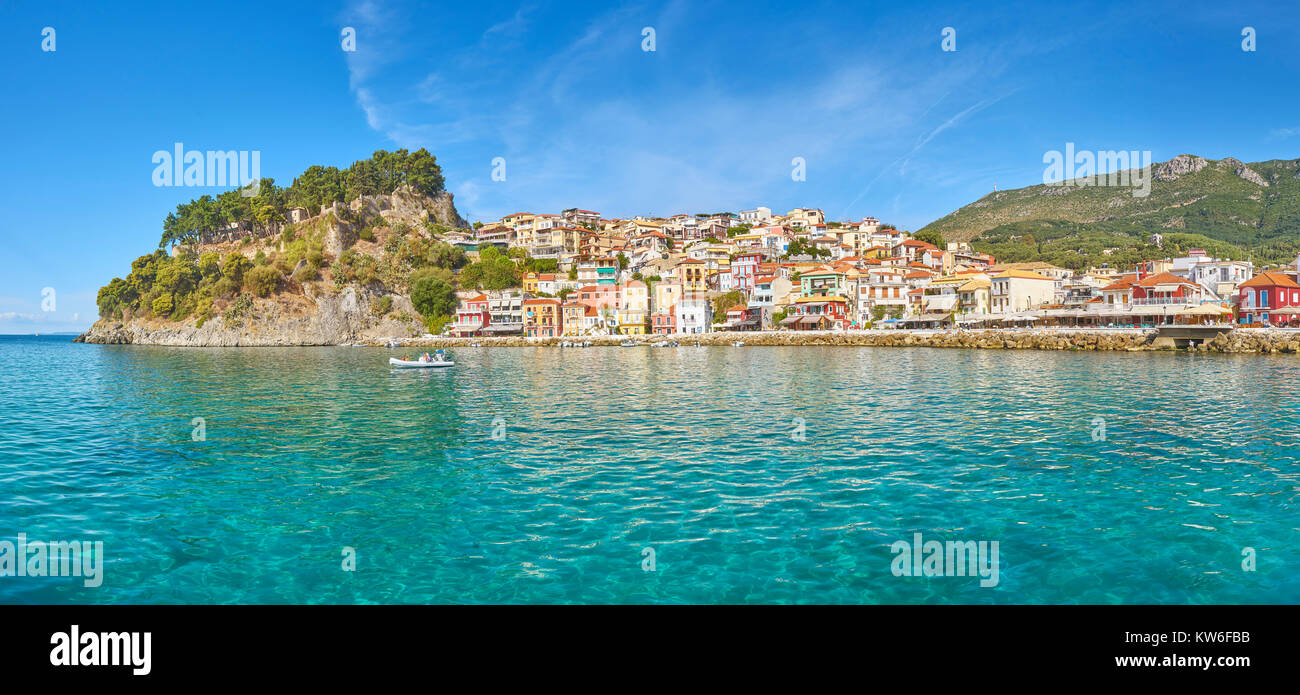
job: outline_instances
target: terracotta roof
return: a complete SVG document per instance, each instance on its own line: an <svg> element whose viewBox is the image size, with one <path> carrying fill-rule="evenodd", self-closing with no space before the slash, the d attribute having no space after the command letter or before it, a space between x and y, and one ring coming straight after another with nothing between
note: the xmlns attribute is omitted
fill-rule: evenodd
<svg viewBox="0 0 1300 695"><path fill-rule="evenodd" d="M1132 275L1123 275L1116 281L1102 288L1102 291L1130 289L1136 283L1136 276Z"/></svg>
<svg viewBox="0 0 1300 695"><path fill-rule="evenodd" d="M1300 288L1300 284L1298 284L1287 275L1277 271L1265 271L1240 284L1239 287L1275 287Z"/></svg>
<svg viewBox="0 0 1300 695"><path fill-rule="evenodd" d="M1144 287L1151 287L1163 284L1180 284L1193 285L1196 284L1187 279L1173 274L1169 272L1163 272L1161 273L1149 276L1137 282L1136 285Z"/></svg>

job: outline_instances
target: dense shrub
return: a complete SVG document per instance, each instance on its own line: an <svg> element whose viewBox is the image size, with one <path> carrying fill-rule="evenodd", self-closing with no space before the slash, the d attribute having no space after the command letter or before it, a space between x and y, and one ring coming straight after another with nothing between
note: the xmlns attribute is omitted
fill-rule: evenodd
<svg viewBox="0 0 1300 695"><path fill-rule="evenodd" d="M222 276L238 284L242 283L244 274L253 266L248 258L238 253L231 253L222 265Z"/></svg>
<svg viewBox="0 0 1300 695"><path fill-rule="evenodd" d="M259 297L268 297L278 289L282 277L280 271L273 267L264 265L258 266L247 272L245 278L248 289L255 295Z"/></svg>
<svg viewBox="0 0 1300 695"><path fill-rule="evenodd" d="M152 303L152 310L155 316L169 316L174 308L173 296L169 294L162 294L155 298Z"/></svg>

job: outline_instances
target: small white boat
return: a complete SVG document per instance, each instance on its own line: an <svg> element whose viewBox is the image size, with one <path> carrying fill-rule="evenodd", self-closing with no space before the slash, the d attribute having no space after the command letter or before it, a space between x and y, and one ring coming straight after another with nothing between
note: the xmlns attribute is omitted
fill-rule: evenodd
<svg viewBox="0 0 1300 695"><path fill-rule="evenodd" d="M743 347L745 343L742 341L735 341L733 344L734 347Z"/></svg>
<svg viewBox="0 0 1300 695"><path fill-rule="evenodd" d="M419 360L406 360L395 358L389 358L389 364L396 368L442 368L454 366L454 361L436 360L425 361Z"/></svg>
<svg viewBox="0 0 1300 695"><path fill-rule="evenodd" d="M620 346L623 347L635 347L639 344L635 341L631 340L626 340L622 342L621 341Z"/></svg>

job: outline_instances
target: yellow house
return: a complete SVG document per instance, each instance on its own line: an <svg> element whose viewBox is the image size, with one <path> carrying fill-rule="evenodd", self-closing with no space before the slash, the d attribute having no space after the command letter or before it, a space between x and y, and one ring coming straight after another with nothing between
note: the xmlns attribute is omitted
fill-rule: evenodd
<svg viewBox="0 0 1300 695"><path fill-rule="evenodd" d="M501 218L501 223L512 228L517 227L522 222L526 220L531 220L534 216L530 213L515 213Z"/></svg>
<svg viewBox="0 0 1300 695"><path fill-rule="evenodd" d="M562 334L563 315L561 309L562 305L560 301L553 299L528 299L523 301L524 321L524 332L526 337L555 337Z"/></svg>
<svg viewBox="0 0 1300 695"><path fill-rule="evenodd" d="M649 289L644 282L634 280L624 285L622 293L622 303L619 309L618 315L619 333L626 335L643 335L648 333L647 326L649 314Z"/></svg>
<svg viewBox="0 0 1300 695"><path fill-rule="evenodd" d="M704 260L694 259L685 259L677 268L679 281L684 294L693 294L707 292L707 265Z"/></svg>

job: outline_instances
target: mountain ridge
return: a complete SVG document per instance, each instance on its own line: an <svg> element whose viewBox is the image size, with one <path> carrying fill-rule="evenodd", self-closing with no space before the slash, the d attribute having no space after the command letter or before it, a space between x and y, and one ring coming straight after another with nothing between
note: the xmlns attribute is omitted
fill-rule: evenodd
<svg viewBox="0 0 1300 695"><path fill-rule="evenodd" d="M992 192L919 229L941 234L945 241L970 241L975 249L991 253L1006 261L1045 260L1074 269L1102 263L1129 263L1155 256L1162 257L1198 246L1221 256L1252 259L1261 264L1293 263L1300 248L1300 159L1277 159L1248 163L1230 157L1214 160L1187 153L1151 166L1149 196L1134 196L1131 186L1081 185L1107 181L1104 175Z"/></svg>

